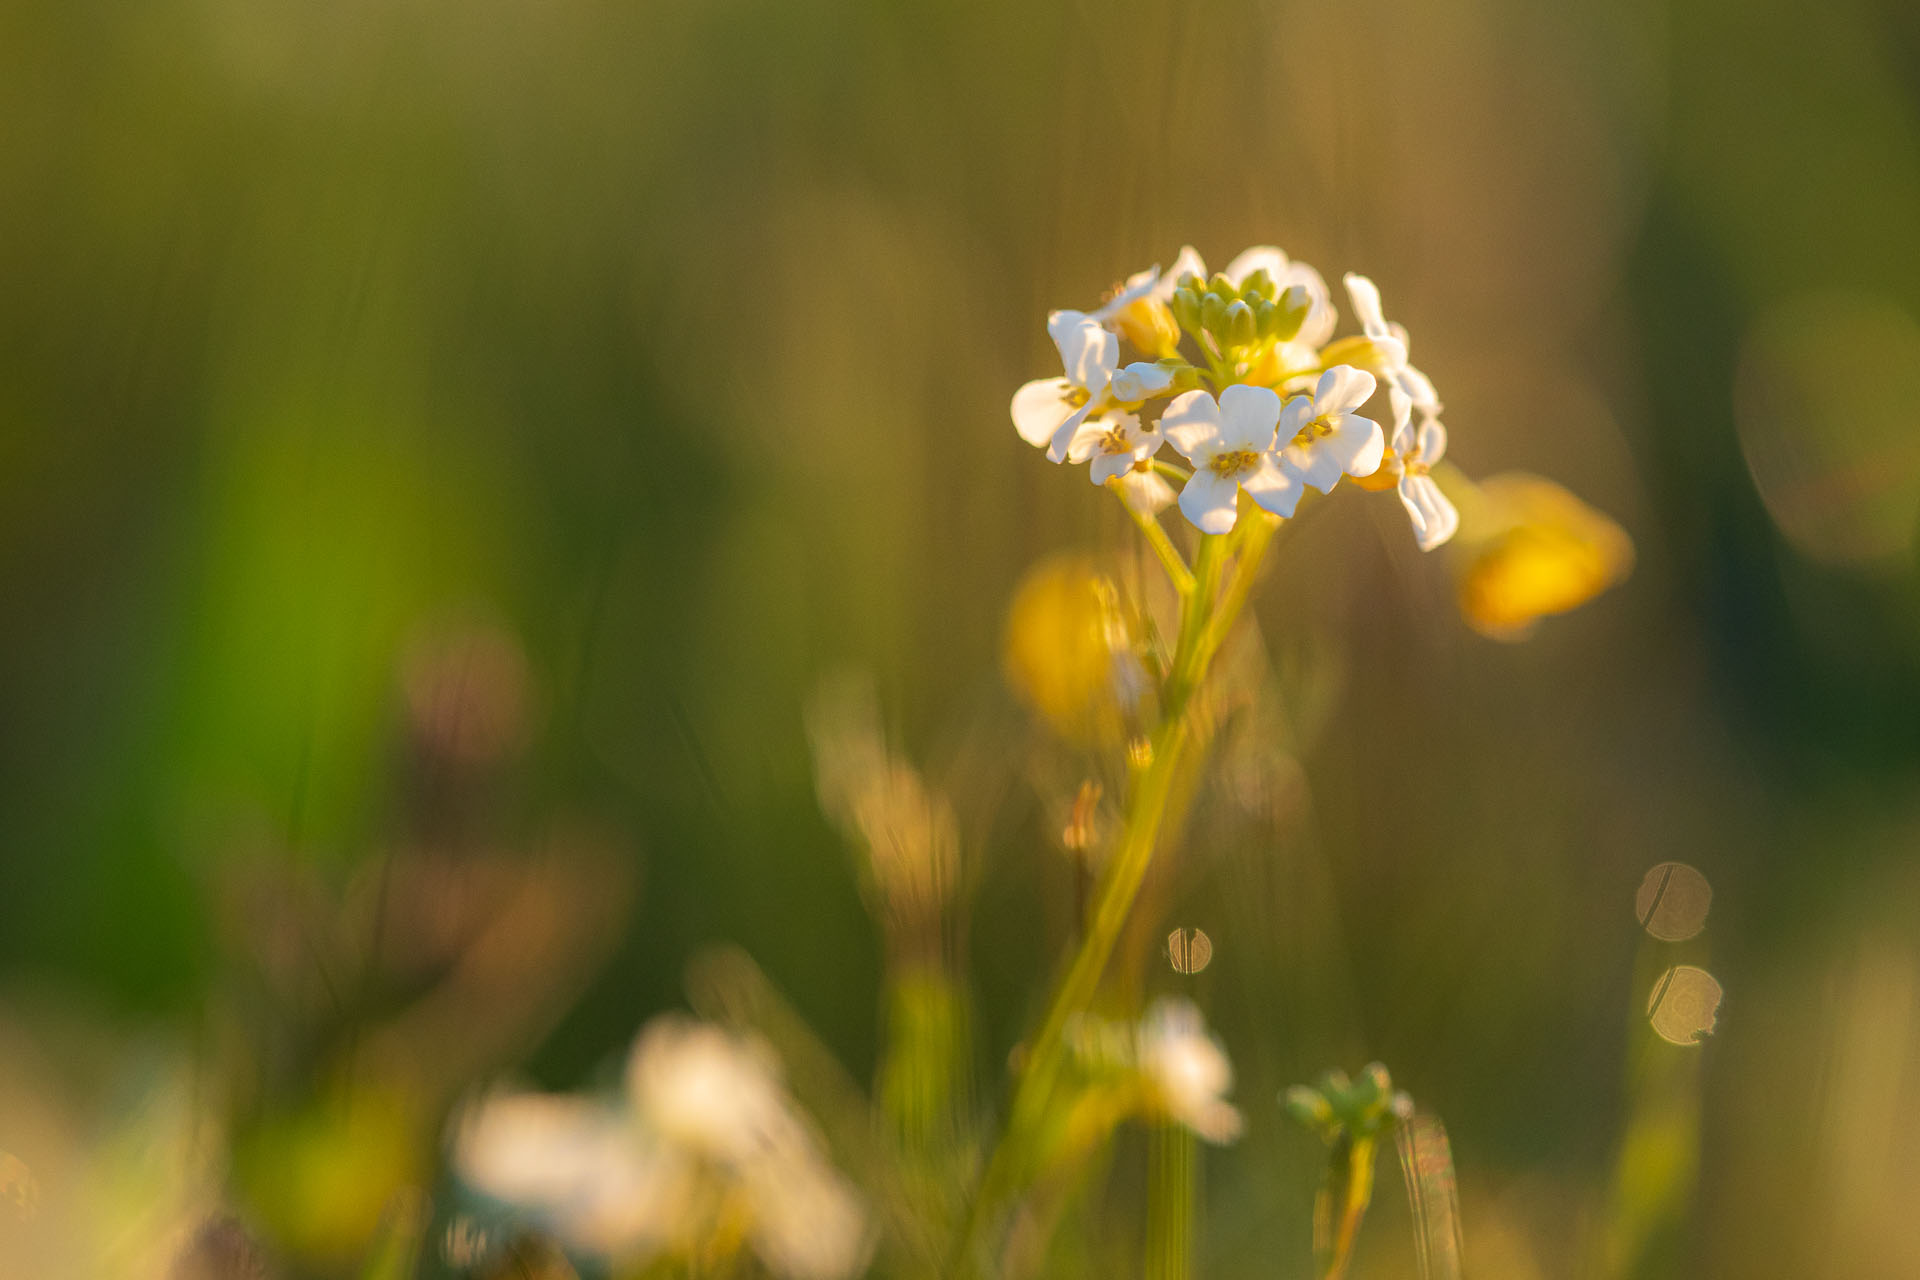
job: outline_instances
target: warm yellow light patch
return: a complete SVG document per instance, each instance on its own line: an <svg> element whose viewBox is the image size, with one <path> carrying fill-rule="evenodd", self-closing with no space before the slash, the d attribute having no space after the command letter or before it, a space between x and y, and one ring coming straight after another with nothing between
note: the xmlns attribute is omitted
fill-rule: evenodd
<svg viewBox="0 0 1920 1280"><path fill-rule="evenodd" d="M1388 365L1378 346L1367 337L1355 335L1339 339L1325 346L1319 355L1322 368L1332 368L1343 363L1372 373L1378 377L1386 375Z"/></svg>
<svg viewBox="0 0 1920 1280"><path fill-rule="evenodd" d="M1118 742L1123 728L1115 679L1119 645L1126 634L1117 610L1115 584L1090 560L1076 555L1045 559L1029 571L1018 586L1010 606L1004 642L1004 669L1009 683L1017 695L1063 737L1080 742Z"/></svg>
<svg viewBox="0 0 1920 1280"><path fill-rule="evenodd" d="M1539 618L1572 610L1623 579L1631 569L1634 551L1630 539L1617 524L1551 481L1521 473L1507 473L1483 481L1472 510L1476 527L1464 531L1458 573L1459 604L1469 624L1484 635L1501 640L1522 640Z"/></svg>
<svg viewBox="0 0 1920 1280"><path fill-rule="evenodd" d="M1114 322L1120 333L1134 348L1157 358L1176 355L1180 340L1180 329L1168 305L1151 298L1139 298L1114 315Z"/></svg>

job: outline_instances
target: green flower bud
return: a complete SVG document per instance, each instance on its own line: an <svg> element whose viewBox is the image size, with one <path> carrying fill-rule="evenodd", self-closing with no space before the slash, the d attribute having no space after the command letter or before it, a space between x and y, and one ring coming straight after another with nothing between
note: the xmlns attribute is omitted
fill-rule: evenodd
<svg viewBox="0 0 1920 1280"><path fill-rule="evenodd" d="M1270 299L1262 299L1254 308L1256 326L1259 337L1263 340L1271 340L1275 339L1281 318L1280 308Z"/></svg>
<svg viewBox="0 0 1920 1280"><path fill-rule="evenodd" d="M1266 268L1260 268L1249 274L1242 282L1240 289L1243 298L1254 299L1271 299L1274 292L1274 282Z"/></svg>
<svg viewBox="0 0 1920 1280"><path fill-rule="evenodd" d="M1182 273L1176 284L1178 288L1190 291L1197 297L1206 291L1206 282L1202 277L1191 271Z"/></svg>
<svg viewBox="0 0 1920 1280"><path fill-rule="evenodd" d="M1201 299L1201 308L1202 324L1205 330L1221 340L1225 341L1225 315L1228 303L1218 294L1210 291Z"/></svg>
<svg viewBox="0 0 1920 1280"><path fill-rule="evenodd" d="M1276 301L1280 313L1272 335L1275 341L1291 341L1298 333L1312 307L1312 298L1304 285L1294 285L1287 289Z"/></svg>
<svg viewBox="0 0 1920 1280"><path fill-rule="evenodd" d="M1257 335L1257 325L1253 308L1244 300L1236 300L1227 307L1224 316L1226 339L1230 345L1245 346L1255 342Z"/></svg>
<svg viewBox="0 0 1920 1280"><path fill-rule="evenodd" d="M1230 280L1222 273L1215 273L1208 285L1209 292L1221 297L1223 301L1229 303L1239 298L1239 292Z"/></svg>
<svg viewBox="0 0 1920 1280"><path fill-rule="evenodd" d="M1177 323L1184 331L1197 332L1201 327L1201 295L1199 291L1184 284L1171 296L1170 307ZM1198 284L1197 278L1190 273L1185 278Z"/></svg>
<svg viewBox="0 0 1920 1280"><path fill-rule="evenodd" d="M1283 1095L1282 1103L1289 1116L1304 1127L1323 1133L1332 1129L1335 1124L1335 1116L1326 1099L1317 1091L1307 1086L1296 1085L1287 1089Z"/></svg>

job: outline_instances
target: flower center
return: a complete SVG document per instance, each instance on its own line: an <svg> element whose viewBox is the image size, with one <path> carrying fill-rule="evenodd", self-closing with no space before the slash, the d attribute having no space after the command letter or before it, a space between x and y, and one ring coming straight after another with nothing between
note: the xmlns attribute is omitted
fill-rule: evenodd
<svg viewBox="0 0 1920 1280"><path fill-rule="evenodd" d="M1323 415L1311 420L1297 432L1292 442L1296 446L1309 447L1317 440L1331 436L1335 431L1329 416Z"/></svg>
<svg viewBox="0 0 1920 1280"><path fill-rule="evenodd" d="M1133 445L1127 438L1123 429L1117 427L1108 431L1101 437L1099 447L1105 455L1117 455L1131 452Z"/></svg>
<svg viewBox="0 0 1920 1280"><path fill-rule="evenodd" d="M1238 450L1215 455L1210 461L1208 465L1216 474L1224 478L1233 476L1245 471L1251 470L1257 465L1259 454L1249 450Z"/></svg>
<svg viewBox="0 0 1920 1280"><path fill-rule="evenodd" d="M1076 409L1086 404L1091 398L1091 394L1087 389L1077 386L1072 386L1066 393L1064 399L1068 406Z"/></svg>

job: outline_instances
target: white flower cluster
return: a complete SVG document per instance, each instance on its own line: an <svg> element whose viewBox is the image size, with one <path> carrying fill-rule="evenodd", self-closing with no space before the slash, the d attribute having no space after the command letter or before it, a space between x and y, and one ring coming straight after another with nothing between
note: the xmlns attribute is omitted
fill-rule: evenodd
<svg viewBox="0 0 1920 1280"><path fill-rule="evenodd" d="M644 1028L628 1059L625 1097L617 1101L538 1093L499 1094L485 1099L466 1116L455 1137L453 1164L463 1180L477 1191L528 1211L570 1248L631 1267L661 1256L690 1258L739 1230L770 1273L796 1280L836 1280L859 1273L871 1252L865 1212L855 1192L831 1166L780 1081L777 1065L764 1044L691 1019L663 1015Z"/></svg>
<svg viewBox="0 0 1920 1280"><path fill-rule="evenodd" d="M1458 514L1429 474L1447 446L1433 383L1409 362L1406 330L1384 319L1377 287L1363 275L1343 279L1362 334L1334 340L1337 314L1318 271L1267 245L1245 251L1210 279L1197 252L1185 247L1168 273L1156 266L1131 276L1097 310L1052 312L1047 327L1063 361L1063 377L1028 382L1012 397L1011 414L1019 434L1055 462L1089 462L1093 484L1114 484L1135 510L1155 514L1176 498L1169 479L1180 480L1179 508L1205 534L1228 533L1236 523L1239 492L1275 516L1290 517L1308 487L1329 494L1343 477L1391 481L1408 513L1420 548L1429 551L1452 538ZM1358 412L1384 384L1392 417L1391 441L1376 421ZM1191 464L1191 473L1155 459L1168 442ZM1143 358L1121 365L1122 339ZM1198 364L1181 354L1183 338L1198 347Z"/></svg>

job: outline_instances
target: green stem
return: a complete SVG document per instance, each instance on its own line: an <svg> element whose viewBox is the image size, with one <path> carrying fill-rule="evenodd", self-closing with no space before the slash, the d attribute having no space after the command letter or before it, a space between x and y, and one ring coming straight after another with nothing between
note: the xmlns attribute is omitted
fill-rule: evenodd
<svg viewBox="0 0 1920 1280"><path fill-rule="evenodd" d="M1149 1137L1150 1180L1148 1189L1145 1280L1188 1280L1192 1265L1196 1179L1195 1141L1192 1134L1179 1124L1167 1123L1155 1126Z"/></svg>
<svg viewBox="0 0 1920 1280"><path fill-rule="evenodd" d="M1369 1205L1374 1181L1376 1138L1369 1136L1355 1138L1343 1133L1330 1153L1326 1177L1316 1201L1314 1230L1319 1280L1344 1280L1360 1226Z"/></svg>
<svg viewBox="0 0 1920 1280"><path fill-rule="evenodd" d="M1119 479L1107 480L1107 487L1113 490L1161 562L1176 591L1184 598L1194 590L1194 576L1155 516L1140 511L1127 501L1121 489Z"/></svg>
<svg viewBox="0 0 1920 1280"><path fill-rule="evenodd" d="M1194 731L1186 708L1203 681L1210 659L1243 605L1276 523L1263 517L1241 532L1233 578L1223 596L1220 589L1230 536L1202 536L1193 572L1194 587L1183 599L1179 636L1163 690L1161 723L1151 736L1149 753L1134 782L1119 843L1107 864L1081 944L1054 993L1041 1028L1032 1041L1010 1105L1007 1124L991 1154L962 1230L959 1273L997 1275L994 1259L984 1256L996 1234L1003 1209L1020 1191L1030 1154L1026 1148L1031 1136L1039 1131L1063 1066L1065 1033L1072 1018L1089 1008L1149 868Z"/></svg>

